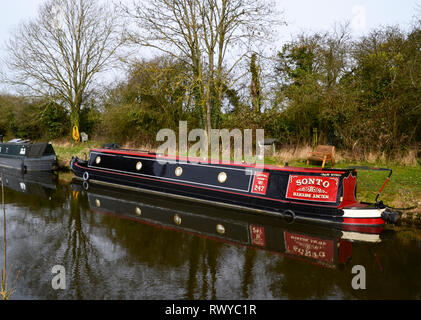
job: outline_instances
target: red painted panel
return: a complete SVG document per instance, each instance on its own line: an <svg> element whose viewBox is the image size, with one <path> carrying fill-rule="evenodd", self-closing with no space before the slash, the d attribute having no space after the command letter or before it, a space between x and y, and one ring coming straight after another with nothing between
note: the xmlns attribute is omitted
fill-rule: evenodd
<svg viewBox="0 0 421 320"><path fill-rule="evenodd" d="M339 177L306 176L300 175L290 175L287 192L286 198L293 199L313 201L324 202L336 202L338 189Z"/></svg>
<svg viewBox="0 0 421 320"><path fill-rule="evenodd" d="M349 241L344 240L340 239L339 244L340 242L339 250L339 254L338 261L342 263L346 263L352 256L352 243Z"/></svg>
<svg viewBox="0 0 421 320"><path fill-rule="evenodd" d="M265 195L266 194L268 179L269 181L269 173L265 172L256 172L254 176L252 188L251 192L254 193Z"/></svg>
<svg viewBox="0 0 421 320"><path fill-rule="evenodd" d="M265 234L265 230L264 227L254 226L255 225L250 225L250 229L252 240L252 244L257 246L264 247L266 246Z"/></svg>
<svg viewBox="0 0 421 320"><path fill-rule="evenodd" d="M351 174L349 174L348 177L344 178L343 183L343 199L342 203L352 204L357 202L355 195L356 191L355 189L356 189L357 178Z"/></svg>
<svg viewBox="0 0 421 320"><path fill-rule="evenodd" d="M321 239L304 235L290 233L285 231L284 235L286 247L286 253L287 253L299 256L311 258L319 261L333 263L334 261L334 252L335 248L334 241L330 240Z"/></svg>
<svg viewBox="0 0 421 320"><path fill-rule="evenodd" d="M385 224L385 221L381 218L344 218L344 224L352 224L371 225L381 225Z"/></svg>

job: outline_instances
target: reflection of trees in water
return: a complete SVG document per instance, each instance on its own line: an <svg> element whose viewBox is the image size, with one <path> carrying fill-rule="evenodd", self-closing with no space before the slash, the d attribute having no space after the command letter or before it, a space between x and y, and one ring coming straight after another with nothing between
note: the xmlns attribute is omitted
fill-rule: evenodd
<svg viewBox="0 0 421 320"><path fill-rule="evenodd" d="M245 252L245 257L243 271L244 269L244 272L242 280L242 290L243 298L249 299L249 287L253 282L253 267L255 263L256 259L256 249L255 249L248 247Z"/></svg>
<svg viewBox="0 0 421 320"><path fill-rule="evenodd" d="M337 284L349 299L420 299L421 295L421 278L420 274L421 266L421 250L417 247L417 243L413 241L403 245L395 238L374 245L367 243L354 243L352 259L344 273L348 275L348 279L340 279ZM366 268L367 286L367 290L352 290L350 283L352 278L351 269L355 265L362 265Z"/></svg>
<svg viewBox="0 0 421 320"><path fill-rule="evenodd" d="M332 269L316 265L285 256L274 255L267 258L266 268L262 270L254 269L259 251L253 248L239 246L236 251L243 259L240 292L233 292L233 297L248 298L255 295L252 286L256 271L264 275L267 288L274 298L305 299L315 299L335 298L354 299L381 298L386 296L414 298L419 297L421 290L421 282L414 280L421 264L421 256L415 243L407 246L403 249L394 242L387 242L374 246L370 243L353 243L352 258L346 265L340 268ZM180 283L174 285L185 288L183 299L217 299L217 284L224 286L229 284L217 281L219 272L218 263L230 263L229 251L224 250L228 245L220 242L186 233L119 219L114 216L101 215L100 225L103 229L102 234L125 249L125 263L129 265L140 262L162 273L175 270L182 273ZM76 231L83 230L80 209L86 203L82 202L74 206L77 210L71 213L68 224L68 248L71 248L72 261L79 261L79 264L73 264L75 276L86 273L90 283L103 283L105 278L93 275L86 257L97 257L85 233ZM354 291L351 285L353 274L351 273L352 265L361 264L366 267L368 290ZM380 272L374 253L378 255L385 273ZM90 221L90 227L99 222ZM79 292L76 297L83 296L83 292ZM81 284L77 288L90 286ZM96 215L87 215L92 219ZM403 280L407 286L402 287ZM402 269L403 264L408 267Z"/></svg>
<svg viewBox="0 0 421 320"><path fill-rule="evenodd" d="M108 235L127 250L127 263L140 262L162 272L176 270L180 272L184 272L180 285L186 289L184 299L216 299L216 289L215 289L217 270L217 261L220 249L225 244L217 242L181 231L169 230L155 226L129 221L122 222L114 216L103 215L102 221L106 224L112 227L113 232Z"/></svg>
<svg viewBox="0 0 421 320"><path fill-rule="evenodd" d="M330 293L334 292L335 285L337 280L335 276L335 270L327 268L321 266L317 266L285 256L286 257L279 257L274 264L269 267L269 271L273 274L272 279L274 279L269 288L274 298L303 299L322 299L327 297Z"/></svg>
<svg viewBox="0 0 421 320"><path fill-rule="evenodd" d="M185 299L216 299L216 287L215 289L217 270L217 259L219 250L222 244L219 244L207 239L195 237L191 238L190 245L191 243L188 264L189 269L186 287Z"/></svg>
<svg viewBox="0 0 421 320"><path fill-rule="evenodd" d="M353 299L419 299L421 295L421 283L419 273L421 266L421 258L420 251L415 242L410 243L403 248L395 241L385 241L377 244L360 242L354 242L352 246L352 257L346 264L334 269L330 269L295 260L287 257L281 258L269 268L270 277L276 280L271 283L270 289L274 297L278 298L299 299L324 299L328 298ZM362 265L366 271L366 290L354 290L351 284L353 277L357 275L351 273L354 265Z"/></svg>
<svg viewBox="0 0 421 320"><path fill-rule="evenodd" d="M188 268L189 268L187 281L186 296L185 298L190 300L194 299L194 295L197 284L197 275L200 262L200 254L203 252L200 249L200 239L192 239L189 257L188 261L189 263ZM206 283L206 276L202 278L202 284L204 288L206 286L203 282Z"/></svg>
<svg viewBox="0 0 421 320"><path fill-rule="evenodd" d="M74 283L72 277L74 273L72 268L81 264L77 261L87 260L87 239L83 233L80 204L69 197L69 187L65 185L57 185L57 190L47 189L45 193L50 197L44 197L39 193L23 193L10 189L7 192L10 202L19 209L19 214L14 215L11 221L18 226L19 233L14 235L16 239L13 243L17 260L22 261L24 265L19 283L21 294L50 299L66 297L71 298L75 297L69 292L75 286L80 293L80 283ZM51 268L57 264L66 266L67 290L53 290L51 286ZM63 252L76 253L71 259L68 255L63 259ZM84 252L77 253L80 246L85 248ZM66 263L69 257L74 263ZM68 223L69 229L63 228ZM30 239L31 243L27 243L26 239ZM72 237L79 240L71 241ZM89 288L90 283L84 286ZM77 298L83 298L80 294Z"/></svg>
<svg viewBox="0 0 421 320"><path fill-rule="evenodd" d="M89 284L94 283L99 280L98 276L92 271L89 261L90 255L96 256L96 252L90 241L89 237L85 234L82 223L81 210L79 198L70 196L70 210L67 223L67 242L63 257L63 262L67 271L69 266L72 273L71 282L69 289L73 288L75 292L74 298L79 299L84 299L82 287L90 288ZM99 273L97 267L94 272ZM89 283L85 283L87 279Z"/></svg>

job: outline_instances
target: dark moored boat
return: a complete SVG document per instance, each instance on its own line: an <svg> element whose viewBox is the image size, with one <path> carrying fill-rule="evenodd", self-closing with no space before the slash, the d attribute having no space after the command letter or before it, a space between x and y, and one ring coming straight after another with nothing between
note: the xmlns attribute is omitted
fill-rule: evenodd
<svg viewBox="0 0 421 320"><path fill-rule="evenodd" d="M0 143L0 167L10 169L21 170L22 172L37 171L54 171L57 167L57 158L53 146L49 143L31 143L27 140L14 139L6 143Z"/></svg>
<svg viewBox="0 0 421 320"><path fill-rule="evenodd" d="M370 233L350 230L342 230L325 226L302 223L292 223L276 217L251 215L237 210L229 210L182 200L177 200L150 195L145 195L132 191L123 191L118 188L104 186L92 185L85 191L80 181L74 180L71 185L74 197L82 198L84 193L86 192L91 210L98 213L129 220L161 228L184 232L197 236L223 242L251 247L304 260L308 262L328 267L335 267L341 263L346 263L352 254L352 242L379 243L387 238L388 232L381 227L369 229Z"/></svg>
<svg viewBox="0 0 421 320"><path fill-rule="evenodd" d="M344 226L360 226L361 228L382 226L387 222L395 222L398 215L381 203L371 204L360 203L356 199L357 170L353 169L328 169L267 166L263 167L241 164L212 163L198 159L165 156L148 152L118 149L104 148L91 150L89 159L83 160L73 156L70 166L76 176L88 182L105 184L170 196L250 211L262 215L287 216L294 220L333 224Z"/></svg>

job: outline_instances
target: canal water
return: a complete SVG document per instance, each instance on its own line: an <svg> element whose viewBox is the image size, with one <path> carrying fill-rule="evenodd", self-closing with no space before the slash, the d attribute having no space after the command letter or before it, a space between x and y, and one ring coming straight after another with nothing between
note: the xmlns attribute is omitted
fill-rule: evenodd
<svg viewBox="0 0 421 320"><path fill-rule="evenodd" d="M16 287L11 299L260 299L421 299L421 244L419 233L399 230L389 227L384 230L341 230L314 225L305 225L270 217L260 216L199 204L95 185L82 184L76 181L65 183L50 175L23 175L15 173L4 176L7 229L7 270L9 274L9 287ZM3 245L3 215L1 215L1 239Z"/></svg>

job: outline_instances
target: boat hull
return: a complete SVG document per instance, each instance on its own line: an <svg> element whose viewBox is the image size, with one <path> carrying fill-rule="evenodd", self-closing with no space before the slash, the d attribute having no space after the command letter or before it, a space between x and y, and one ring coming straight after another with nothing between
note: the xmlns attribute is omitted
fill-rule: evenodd
<svg viewBox="0 0 421 320"><path fill-rule="evenodd" d="M88 161L83 161L74 157L71 162L71 169L77 177L91 183L99 183L190 200L239 209L260 214L283 217L288 220L307 221L317 223L369 227L382 227L385 223L382 214L387 209L358 204L355 200L355 188L356 178L355 173L349 170L328 170L297 168L257 168L244 165L213 164L208 162L194 161L176 158L162 158L156 154L127 152L119 150L92 150ZM329 189L334 184L332 193L311 186L312 191L319 189L319 193L303 193L302 183L313 180ZM317 202L301 196L316 194ZM225 174L226 181L217 181L221 173ZM298 183L300 189L294 189ZM326 197L320 201L321 196ZM350 192L350 186L354 188Z"/></svg>
<svg viewBox="0 0 421 320"><path fill-rule="evenodd" d="M48 143L25 144L9 143L0 143L0 168L18 170L24 172L47 171L54 171L57 167L57 158L52 146Z"/></svg>

